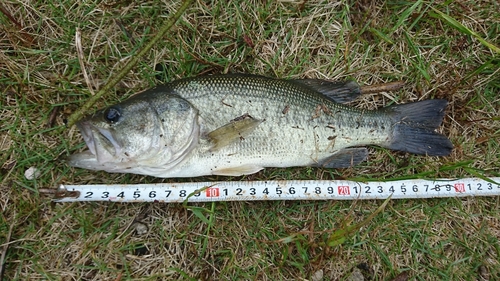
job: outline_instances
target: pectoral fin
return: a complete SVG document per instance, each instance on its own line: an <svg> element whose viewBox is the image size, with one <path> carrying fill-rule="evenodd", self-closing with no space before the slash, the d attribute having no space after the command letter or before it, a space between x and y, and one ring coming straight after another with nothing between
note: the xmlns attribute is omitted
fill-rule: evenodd
<svg viewBox="0 0 500 281"><path fill-rule="evenodd" d="M329 168L345 168L352 167L360 163L366 159L368 155L368 150L365 148L345 148L327 158L323 159L317 163L318 167Z"/></svg>
<svg viewBox="0 0 500 281"><path fill-rule="evenodd" d="M243 116L238 118L237 118L229 123L207 134L208 138L212 144L211 151L215 151L234 142L239 141L249 135L262 121L255 119L247 114Z"/></svg>

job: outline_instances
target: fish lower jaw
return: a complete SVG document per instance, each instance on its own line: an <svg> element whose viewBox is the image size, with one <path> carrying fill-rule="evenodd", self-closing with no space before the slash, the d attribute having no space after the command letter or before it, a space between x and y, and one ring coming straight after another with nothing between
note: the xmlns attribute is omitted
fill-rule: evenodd
<svg viewBox="0 0 500 281"><path fill-rule="evenodd" d="M73 167L87 169L96 170L100 170L99 167L100 165L91 150L87 150L85 151L80 153L74 154L69 157L67 161L68 165Z"/></svg>

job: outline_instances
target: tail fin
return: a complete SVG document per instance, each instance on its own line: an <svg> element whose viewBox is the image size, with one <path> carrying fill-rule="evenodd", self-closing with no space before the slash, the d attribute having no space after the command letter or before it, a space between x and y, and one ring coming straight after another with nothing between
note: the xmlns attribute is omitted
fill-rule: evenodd
<svg viewBox="0 0 500 281"><path fill-rule="evenodd" d="M394 120L393 134L387 147L394 150L398 150L418 154L426 154L430 156L445 156L450 154L453 148L452 144L448 138L436 132L435 129L441 125L447 104L447 100L438 99L433 100L426 100L407 104L391 106L384 109L390 112Z"/></svg>

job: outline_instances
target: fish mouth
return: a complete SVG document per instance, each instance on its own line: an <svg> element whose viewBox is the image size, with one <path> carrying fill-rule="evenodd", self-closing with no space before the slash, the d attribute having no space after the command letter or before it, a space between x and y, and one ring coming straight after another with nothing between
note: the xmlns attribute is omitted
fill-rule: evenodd
<svg viewBox="0 0 500 281"><path fill-rule="evenodd" d="M109 130L97 127L85 120L79 122L78 121L76 125L79 130L89 150L96 158L99 163L104 163L113 161L120 154L122 150L121 146L112 135Z"/></svg>
<svg viewBox="0 0 500 281"><path fill-rule="evenodd" d="M91 126L88 122L84 121L80 121L82 122L77 122L76 125L80 132L87 146L92 154L95 155L96 153L95 148L95 144L92 132Z"/></svg>

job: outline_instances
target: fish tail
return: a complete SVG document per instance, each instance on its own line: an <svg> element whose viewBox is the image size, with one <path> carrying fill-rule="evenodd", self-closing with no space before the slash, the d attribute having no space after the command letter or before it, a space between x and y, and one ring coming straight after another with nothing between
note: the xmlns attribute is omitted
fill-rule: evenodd
<svg viewBox="0 0 500 281"><path fill-rule="evenodd" d="M395 150L403 151L418 154L425 154L431 156L445 156L450 154L454 146L447 137L434 131L441 125L445 113L445 109L448 103L445 99L435 99L433 100L427 100L406 104L392 106L382 109L389 111L394 121L393 129L388 148Z"/></svg>

